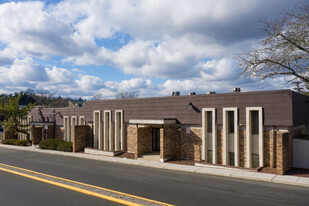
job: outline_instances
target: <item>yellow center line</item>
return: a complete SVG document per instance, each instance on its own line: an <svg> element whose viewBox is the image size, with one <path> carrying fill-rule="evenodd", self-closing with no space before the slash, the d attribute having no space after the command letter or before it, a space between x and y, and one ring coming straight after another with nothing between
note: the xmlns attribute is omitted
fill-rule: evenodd
<svg viewBox="0 0 309 206"><path fill-rule="evenodd" d="M4 168L0 168L0 170L14 174L22 176L39 181L54 185L86 194L94 196L105 199L125 205L136 206L141 205L139 204L133 203L128 201L113 197L112 197L87 190L57 182L30 175ZM34 171L26 169L0 163L0 165L32 173L49 177L61 180L86 186L118 194L150 202L168 206L173 206L173 205L153 200L121 192L88 184L71 180L54 176Z"/></svg>

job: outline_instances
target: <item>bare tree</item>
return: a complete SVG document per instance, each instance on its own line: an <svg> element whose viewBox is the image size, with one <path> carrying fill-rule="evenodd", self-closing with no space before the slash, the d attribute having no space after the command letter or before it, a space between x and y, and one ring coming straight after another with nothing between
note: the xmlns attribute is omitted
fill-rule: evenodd
<svg viewBox="0 0 309 206"><path fill-rule="evenodd" d="M135 92L120 92L122 93L118 93L115 97L117 99L124 99L133 98L137 98L138 96L139 95Z"/></svg>
<svg viewBox="0 0 309 206"><path fill-rule="evenodd" d="M96 94L95 94L92 99L95 100L102 100L103 99L103 95L100 93Z"/></svg>
<svg viewBox="0 0 309 206"><path fill-rule="evenodd" d="M38 89L37 91L39 99L38 102L39 104L44 106L45 107L49 107L52 100L54 96L54 93L52 93L47 90L42 89Z"/></svg>
<svg viewBox="0 0 309 206"><path fill-rule="evenodd" d="M35 95L35 90L31 88L28 88L24 93L31 97L33 97L34 93Z"/></svg>
<svg viewBox="0 0 309 206"><path fill-rule="evenodd" d="M300 81L308 86L309 82L309 35L308 37L309 29L309 24L308 20L309 12L309 2L302 4L297 10L290 11L286 11L278 18L272 21L263 23L265 27L262 29L266 32L267 37L259 42L259 47L250 51L244 53L240 55L239 62L242 72L246 76L255 76L261 79L272 78L283 76L290 77L288 83L295 81Z"/></svg>

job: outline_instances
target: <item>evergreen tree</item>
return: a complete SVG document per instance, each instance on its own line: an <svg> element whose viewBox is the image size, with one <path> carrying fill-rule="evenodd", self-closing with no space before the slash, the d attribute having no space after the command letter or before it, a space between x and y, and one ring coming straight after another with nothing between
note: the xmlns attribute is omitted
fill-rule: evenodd
<svg viewBox="0 0 309 206"><path fill-rule="evenodd" d="M13 97L11 95L8 99L2 98L0 104L0 114L3 118L2 122L0 122L0 125L4 127L6 131L13 133L15 135L19 134L17 133L22 133L26 134L26 138L31 144L32 142L30 139L29 129L29 125L27 124L23 125L20 121L26 119L27 117L28 112L35 106L35 103L30 103L26 106L21 107L19 104L20 99L23 95L22 91L21 93Z"/></svg>

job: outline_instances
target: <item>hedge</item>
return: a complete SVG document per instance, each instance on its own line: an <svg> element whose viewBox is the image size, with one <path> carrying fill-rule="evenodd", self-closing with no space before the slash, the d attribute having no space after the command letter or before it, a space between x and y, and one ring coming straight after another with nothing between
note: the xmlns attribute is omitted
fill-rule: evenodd
<svg viewBox="0 0 309 206"><path fill-rule="evenodd" d="M57 147L57 150L62 151L68 152L72 152L73 150L73 146L72 142L65 142L63 141L62 143L61 141Z"/></svg>
<svg viewBox="0 0 309 206"><path fill-rule="evenodd" d="M44 140L39 143L39 147L42 149L56 150L68 152L72 152L73 150L73 144L71 142L67 142L62 140L56 139L48 139Z"/></svg>
<svg viewBox="0 0 309 206"><path fill-rule="evenodd" d="M29 144L28 140L24 140L10 139L5 139L7 140L2 140L2 142L0 143L5 144L13 145L22 146L30 146L30 142Z"/></svg>
<svg viewBox="0 0 309 206"><path fill-rule="evenodd" d="M18 146L30 146L30 142L27 140L18 140L17 143Z"/></svg>

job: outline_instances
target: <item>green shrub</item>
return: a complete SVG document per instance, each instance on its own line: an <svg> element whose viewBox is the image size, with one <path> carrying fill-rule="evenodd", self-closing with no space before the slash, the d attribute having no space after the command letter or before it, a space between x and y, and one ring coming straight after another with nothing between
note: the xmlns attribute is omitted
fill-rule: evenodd
<svg viewBox="0 0 309 206"><path fill-rule="evenodd" d="M16 145L21 146L30 146L30 142L27 140L18 140Z"/></svg>
<svg viewBox="0 0 309 206"><path fill-rule="evenodd" d="M5 139L7 140L3 140L2 143L3 144L16 145L18 140L16 139Z"/></svg>
<svg viewBox="0 0 309 206"><path fill-rule="evenodd" d="M57 149L57 147L62 140L56 139L48 139L44 140L39 143L39 147L42 149L58 150Z"/></svg>
<svg viewBox="0 0 309 206"><path fill-rule="evenodd" d="M30 146L30 142L29 144L28 140L24 140L10 139L5 139L7 140L3 140L2 143L3 144L15 145L20 146Z"/></svg>
<svg viewBox="0 0 309 206"><path fill-rule="evenodd" d="M68 152L72 152L73 150L73 146L72 142L67 142L63 141L62 143L61 141L57 147L57 150L62 151Z"/></svg>
<svg viewBox="0 0 309 206"><path fill-rule="evenodd" d="M56 139L48 139L44 140L39 143L39 147L42 149L56 150L68 152L72 152L73 150L73 146L72 142L67 142L62 140Z"/></svg>

